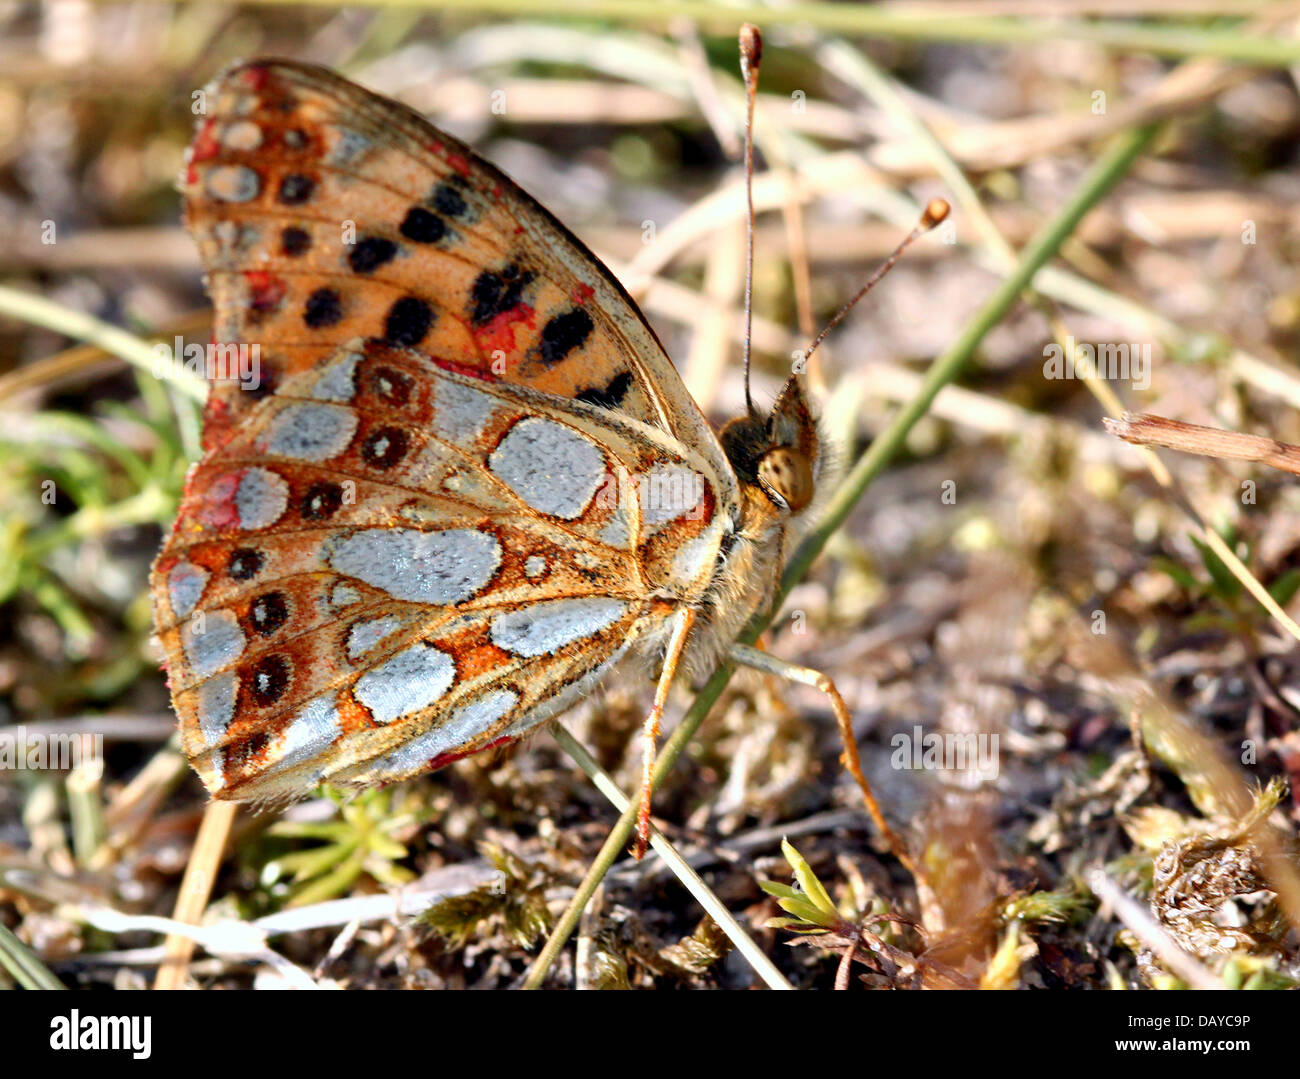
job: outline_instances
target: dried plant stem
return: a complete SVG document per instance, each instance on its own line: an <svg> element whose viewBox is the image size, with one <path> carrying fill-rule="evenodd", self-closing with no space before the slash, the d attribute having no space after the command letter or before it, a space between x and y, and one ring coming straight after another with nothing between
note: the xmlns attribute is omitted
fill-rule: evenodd
<svg viewBox="0 0 1300 1079"><path fill-rule="evenodd" d="M1150 414L1124 412L1120 420L1106 418L1102 421L1109 432L1134 445L1159 446L1193 454L1260 463L1294 474L1300 474L1300 447L1265 437L1193 424Z"/></svg>
<svg viewBox="0 0 1300 1079"><path fill-rule="evenodd" d="M850 981L852 964L859 943L855 935L851 940L849 945L844 952L838 965L834 985L834 990L848 990Z"/></svg>
<svg viewBox="0 0 1300 1079"><path fill-rule="evenodd" d="M206 907L238 806L232 802L212 801L207 805L181 885L173 915L173 921L197 925ZM193 939L170 933L164 943L165 957L160 965L153 989L178 989L184 986L189 961L194 949Z"/></svg>
<svg viewBox="0 0 1300 1079"><path fill-rule="evenodd" d="M1226 987L1200 962L1181 948L1140 904L1126 893L1099 868L1088 874L1087 881L1089 887L1142 942L1155 953L1166 968L1193 989L1208 990L1221 990Z"/></svg>
<svg viewBox="0 0 1300 1079"><path fill-rule="evenodd" d="M722 902L661 833L652 827L649 840L651 846L733 943L769 988L787 990L794 988L730 913ZM557 741L584 771L596 787L621 812L632 804L612 779L563 725L557 723L551 730Z"/></svg>
<svg viewBox="0 0 1300 1079"><path fill-rule="evenodd" d="M839 528L872 481L880 474L941 389L961 372L986 334L1009 312L1025 288L1093 206L1099 203L1149 145L1158 130L1153 124L1125 134L1100 158L1065 205L1024 250L1013 272L1003 281L955 343L931 365L919 390L859 459L834 496L825 515L797 549L785 571L772 610L777 610L792 587L801 579L832 534ZM575 928L587 900L613 864L631 835L636 815L634 808L623 812L529 972L523 988L540 988L550 967ZM657 761L652 788L662 782L729 681L735 665L725 663L717 669L697 695L681 723L665 743ZM767 613L741 633L741 643L753 644L772 617Z"/></svg>
<svg viewBox="0 0 1300 1079"><path fill-rule="evenodd" d="M66 790L72 827L73 847L77 863L83 867L91 866L106 837L102 797L103 762L101 758L84 762L71 772L66 782Z"/></svg>

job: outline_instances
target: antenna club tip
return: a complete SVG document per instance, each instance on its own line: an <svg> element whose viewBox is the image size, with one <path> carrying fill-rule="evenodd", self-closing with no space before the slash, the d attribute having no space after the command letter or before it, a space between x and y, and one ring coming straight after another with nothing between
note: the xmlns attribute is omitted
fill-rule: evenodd
<svg viewBox="0 0 1300 1079"><path fill-rule="evenodd" d="M950 211L950 205L945 199L935 198L928 203L925 209L920 222L921 226L926 229L932 229L946 219Z"/></svg>
<svg viewBox="0 0 1300 1079"><path fill-rule="evenodd" d="M754 24L746 23L741 26L739 34L739 42L741 57L741 66L746 77L757 70L761 62L763 41L761 31Z"/></svg>

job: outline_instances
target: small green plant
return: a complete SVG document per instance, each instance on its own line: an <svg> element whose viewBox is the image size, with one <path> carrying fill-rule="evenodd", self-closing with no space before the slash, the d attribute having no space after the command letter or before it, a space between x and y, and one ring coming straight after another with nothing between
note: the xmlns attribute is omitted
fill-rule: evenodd
<svg viewBox="0 0 1300 1079"><path fill-rule="evenodd" d="M1031 924L1067 924L1085 916L1095 909L1095 901L1081 891L1068 890L1040 891L1014 897L1004 905L1001 911L1002 921L1007 924L1019 922Z"/></svg>
<svg viewBox="0 0 1300 1079"><path fill-rule="evenodd" d="M264 865L261 882L269 888L288 880L288 906L301 906L334 898L347 892L360 877L368 875L383 885L400 886L416 878L410 870L397 863L408 856L408 850L399 838L419 823L419 815L394 804L401 787L365 791L346 803L344 794L325 788L324 795L338 804L338 820L322 822L279 821L268 829L268 835L290 839L322 841L322 845L282 855Z"/></svg>
<svg viewBox="0 0 1300 1079"><path fill-rule="evenodd" d="M139 563L117 562L107 546L111 536L130 536L130 530L154 524L162 528L174 513L189 457L178 431L184 427L182 412L194 413L191 403L175 401L155 379L139 376L140 406L101 403L94 418L54 410L41 411L0 433L0 453L7 465L0 479L0 500L6 510L0 529L0 605L14 604L16 610L41 610L59 628L61 653L74 663L96 656L81 677L40 687L50 700L109 699L131 683L146 663L139 646L149 627L148 600L127 574L144 572ZM129 644L120 643L111 631L115 620L128 632Z"/></svg>
<svg viewBox="0 0 1300 1079"><path fill-rule="evenodd" d="M1152 566L1178 584L1198 606L1198 613L1187 621L1187 629L1218 628L1237 633L1248 632L1262 617L1261 607L1246 592L1243 584L1208 544L1192 535L1191 540L1200 554L1202 574L1173 559L1161 556L1152 559ZM1300 590L1300 569L1290 568L1263 582L1270 596L1284 608ZM1238 537L1236 526L1229 525L1216 530L1226 545L1248 565L1253 562L1251 545Z"/></svg>
<svg viewBox="0 0 1300 1079"><path fill-rule="evenodd" d="M759 881L762 890L775 898L779 906L792 917L770 919L767 924L769 928L785 929L802 934L823 934L853 928L848 919L841 914L826 889L798 850L788 840L782 839L782 851L791 867L798 887L767 881Z"/></svg>
<svg viewBox="0 0 1300 1079"><path fill-rule="evenodd" d="M1225 988L1235 990L1289 990L1297 987L1296 979L1277 970L1277 957L1234 956L1225 963L1221 975Z"/></svg>
<svg viewBox="0 0 1300 1079"><path fill-rule="evenodd" d="M871 922L902 922L906 921L886 912L867 912L856 918L850 918L841 912L822 883L798 850L783 838L782 851L792 870L797 887L770 881L759 881L760 886L790 917L771 918L766 926L801 934L791 944L812 946L841 958L835 984L836 989L847 989L853 961L859 962L894 976L904 971L920 972L918 960L866 927Z"/></svg>

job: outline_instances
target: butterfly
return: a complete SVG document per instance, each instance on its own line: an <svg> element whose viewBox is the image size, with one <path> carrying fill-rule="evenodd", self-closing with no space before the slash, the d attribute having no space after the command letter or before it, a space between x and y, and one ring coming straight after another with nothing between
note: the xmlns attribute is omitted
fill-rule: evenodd
<svg viewBox="0 0 1300 1079"><path fill-rule="evenodd" d="M741 628L772 596L784 558L825 474L827 455L799 375L791 375L767 415L753 410L715 432L689 394L658 338L619 282L579 240L500 171L414 112L314 65L271 59L237 64L210 84L181 179L186 224L198 246L216 316L208 360L240 356L240 365L215 363L204 419L202 459L188 474L177 518L150 574L155 616L185 754L214 799L273 802L303 795L323 782L358 788L404 779L521 738L587 695L622 661L638 654L662 665L647 726L650 747L676 671L707 672L725 655L762 666L761 653L732 644Z"/></svg>

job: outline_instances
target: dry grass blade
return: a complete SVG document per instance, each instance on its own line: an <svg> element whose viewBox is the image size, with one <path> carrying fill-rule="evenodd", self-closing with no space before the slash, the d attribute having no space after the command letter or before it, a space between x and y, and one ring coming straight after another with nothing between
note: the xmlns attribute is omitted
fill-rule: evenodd
<svg viewBox="0 0 1300 1079"><path fill-rule="evenodd" d="M237 804L212 800L206 808L177 897L173 921L197 926L207 905L238 808ZM194 937L171 933L165 941L165 957L160 965L154 985L154 989L171 990L183 988L187 978L187 966L194 949Z"/></svg>

